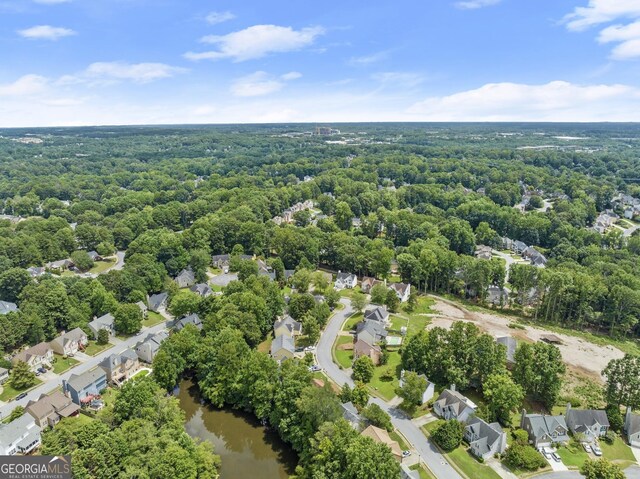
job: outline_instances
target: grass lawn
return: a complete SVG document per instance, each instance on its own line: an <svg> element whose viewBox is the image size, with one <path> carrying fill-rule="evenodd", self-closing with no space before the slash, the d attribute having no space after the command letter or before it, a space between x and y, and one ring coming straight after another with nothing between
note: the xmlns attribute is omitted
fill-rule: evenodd
<svg viewBox="0 0 640 479"><path fill-rule="evenodd" d="M94 262L94 266L89 270L89 273L95 274L99 274L103 272L111 267L115 264L117 260L114 258L109 258L111 259L106 259L102 261L98 261Z"/></svg>
<svg viewBox="0 0 640 479"><path fill-rule="evenodd" d="M607 444L605 441L599 441L599 446L603 452L603 456L611 461L619 462L622 461L628 461L635 462L635 457L629 446L624 442L622 438L617 437L612 445Z"/></svg>
<svg viewBox="0 0 640 479"><path fill-rule="evenodd" d="M156 312L152 311L148 311L147 314L147 318L142 321L142 326L146 327L150 327L161 323L167 320L160 314Z"/></svg>
<svg viewBox="0 0 640 479"><path fill-rule="evenodd" d="M221 292L223 291L223 287L219 285L215 284L209 283L209 285L212 291L215 292Z"/></svg>
<svg viewBox="0 0 640 479"><path fill-rule="evenodd" d="M64 358L61 356L55 355L55 361L53 364L53 373L60 374L65 371L69 369L79 363L79 361L73 358Z"/></svg>
<svg viewBox="0 0 640 479"><path fill-rule="evenodd" d="M338 349L338 346L345 344L352 343L353 341L353 337L349 335L347 336L339 336L334 344L334 355L337 362L342 368L347 369L351 367L353 360L353 350L344 350Z"/></svg>
<svg viewBox="0 0 640 479"><path fill-rule="evenodd" d="M357 292L361 292L360 286L355 288L345 288L339 291L341 297L343 297L352 298L354 293Z"/></svg>
<svg viewBox="0 0 640 479"><path fill-rule="evenodd" d="M423 431L427 437L429 437L432 431L438 426L441 421L440 420L436 420L428 423L422 426Z"/></svg>
<svg viewBox="0 0 640 479"><path fill-rule="evenodd" d="M401 357L397 350L389 353L389 359L387 364L376 367L374 371L374 375L368 386L374 391L374 394L376 394L388 401L392 399L396 396L395 390L399 385L399 379L401 368ZM393 380L389 381L381 379L381 377L389 368L392 372L393 376Z"/></svg>
<svg viewBox="0 0 640 479"><path fill-rule="evenodd" d="M0 401L6 402L14 398L22 392L26 392L34 388L43 382L36 378L34 383L32 386L25 389L19 390L14 389L7 381L3 386L3 390L0 396Z"/></svg>
<svg viewBox="0 0 640 479"><path fill-rule="evenodd" d="M415 464L409 468L413 471L418 471L420 479L434 479L436 478L432 474L419 464Z"/></svg>
<svg viewBox="0 0 640 479"><path fill-rule="evenodd" d="M467 477L475 479L500 479L500 477L492 468L477 461L462 445L450 453L446 454L447 459L456 467L464 473Z"/></svg>
<svg viewBox="0 0 640 479"><path fill-rule="evenodd" d="M87 355L94 356L105 350L114 346L113 344L109 343L102 345L97 344L97 342L93 341L89 341L89 343L86 347L85 351L84 351Z"/></svg>
<svg viewBox="0 0 640 479"><path fill-rule="evenodd" d="M396 430L393 431L389 433L390 438L398 443L402 451L410 449L409 448L409 447L406 443L402 437Z"/></svg>
<svg viewBox="0 0 640 479"><path fill-rule="evenodd" d="M364 316L363 313L357 313L347 319L344 324L342 328L343 331L350 331L355 328L355 325L361 321L362 321Z"/></svg>
<svg viewBox="0 0 640 479"><path fill-rule="evenodd" d="M558 455L561 457L562 461L567 467L579 469L586 460L590 457L584 450L581 445L577 444L570 444L566 447L559 447L557 450Z"/></svg>
<svg viewBox="0 0 640 479"><path fill-rule="evenodd" d="M260 352L265 353L269 353L270 351L271 344L274 338L273 339L273 334L271 331L268 336L264 341L257 345L257 350Z"/></svg>
<svg viewBox="0 0 640 479"><path fill-rule="evenodd" d="M216 276L221 274L222 272L222 270L218 268L215 268L211 266L210 266L206 269L208 269L208 272Z"/></svg>
<svg viewBox="0 0 640 479"><path fill-rule="evenodd" d="M151 372L147 369L143 369L136 372L132 377L131 375L132 380L134 378L140 379L145 377L149 375L150 373Z"/></svg>

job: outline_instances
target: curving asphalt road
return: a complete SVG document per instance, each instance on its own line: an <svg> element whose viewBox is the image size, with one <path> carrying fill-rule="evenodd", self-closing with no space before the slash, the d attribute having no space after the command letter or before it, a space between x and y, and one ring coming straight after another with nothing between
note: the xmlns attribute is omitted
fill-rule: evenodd
<svg viewBox="0 0 640 479"><path fill-rule="evenodd" d="M567 472L554 472L540 475L536 476L536 479L585 479L579 472L575 471L569 471ZM628 479L640 479L640 467L633 465L624 470L625 474Z"/></svg>
<svg viewBox="0 0 640 479"><path fill-rule="evenodd" d="M391 416L392 423L404 436L408 440L419 456L422 461L426 463L437 479L463 479L460 475L456 472L439 451L427 439L421 430L398 408L391 406L381 399L372 397L371 401L379 406ZM355 384L348 374L332 361L332 347L346 319L354 312L349 299L343 298L341 302L345 308L332 315L317 345L316 354L318 364L330 378L340 386L348 383L351 388Z"/></svg>

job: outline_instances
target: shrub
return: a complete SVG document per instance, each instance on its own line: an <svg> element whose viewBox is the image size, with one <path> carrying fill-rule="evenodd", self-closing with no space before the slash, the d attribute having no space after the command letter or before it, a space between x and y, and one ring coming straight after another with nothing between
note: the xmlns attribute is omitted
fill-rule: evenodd
<svg viewBox="0 0 640 479"><path fill-rule="evenodd" d="M444 451L449 452L457 448L461 444L463 437L463 432L464 426L456 420L442 421L433 431L431 435L433 439Z"/></svg>
<svg viewBox="0 0 640 479"><path fill-rule="evenodd" d="M513 443L507 450L505 457L505 462L508 466L529 471L535 471L545 466L546 462L542 455L531 446L518 443Z"/></svg>

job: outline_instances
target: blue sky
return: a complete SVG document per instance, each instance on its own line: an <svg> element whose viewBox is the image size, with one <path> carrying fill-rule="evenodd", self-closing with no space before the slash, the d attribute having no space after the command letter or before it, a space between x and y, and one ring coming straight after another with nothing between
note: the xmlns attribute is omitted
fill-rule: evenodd
<svg viewBox="0 0 640 479"><path fill-rule="evenodd" d="M0 0L0 126L28 126L177 123L398 121L640 121L640 0L398 0L394 2L335 1L309 2L282 1L108 0Z"/></svg>

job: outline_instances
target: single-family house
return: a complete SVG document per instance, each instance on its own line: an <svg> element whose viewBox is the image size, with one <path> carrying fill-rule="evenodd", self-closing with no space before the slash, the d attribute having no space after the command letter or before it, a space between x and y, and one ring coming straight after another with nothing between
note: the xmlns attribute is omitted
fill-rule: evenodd
<svg viewBox="0 0 640 479"><path fill-rule="evenodd" d="M359 322L356 326L356 340L361 339L370 344L374 344L383 341L387 338L388 333L383 323L375 321L368 320Z"/></svg>
<svg viewBox="0 0 640 479"><path fill-rule="evenodd" d="M190 287L190 291L191 291L197 294L202 297L207 297L213 294L213 291L209 284L205 283L199 283Z"/></svg>
<svg viewBox="0 0 640 479"><path fill-rule="evenodd" d="M433 412L438 416L446 420L455 419L461 422L466 422L469 417L474 414L477 408L476 404L454 389L456 388L453 384L450 389L445 389L438 397L434 403L433 408Z"/></svg>
<svg viewBox="0 0 640 479"><path fill-rule="evenodd" d="M162 292L160 293L149 296L148 301L148 309L154 312L159 312L160 309L166 307L168 299L168 292Z"/></svg>
<svg viewBox="0 0 640 479"><path fill-rule="evenodd" d="M541 253L533 247L527 247L522 253L522 257L529 260L531 264L538 267L542 267L546 266L547 262L547 258Z"/></svg>
<svg viewBox="0 0 640 479"><path fill-rule="evenodd" d="M570 440L568 427L564 416L560 415L555 416L536 414L527 414L525 410L522 411L520 427L528 433L530 443L535 447L542 447L549 446L554 443L566 443Z"/></svg>
<svg viewBox="0 0 640 479"><path fill-rule="evenodd" d="M302 334L302 323L297 321L287 314L283 318L279 320L274 323L274 337L281 335L287 335L291 337L298 336Z"/></svg>
<svg viewBox="0 0 640 479"><path fill-rule="evenodd" d="M68 395L72 399L74 403L81 406L89 404L95 397L100 395L103 390L107 388L107 376L105 372L102 368L98 367L92 370L79 374L72 374L68 380L63 380L62 384L63 392Z"/></svg>
<svg viewBox="0 0 640 479"><path fill-rule="evenodd" d="M391 439L387 431L372 425L370 425L361 432L361 436L369 437L377 443L385 444L390 448L393 456L398 462L402 462L402 450L397 442Z"/></svg>
<svg viewBox="0 0 640 479"><path fill-rule="evenodd" d="M375 307L375 308L365 311L364 316L365 321L374 321L386 326L389 322L389 313L386 307Z"/></svg>
<svg viewBox="0 0 640 479"><path fill-rule="evenodd" d="M292 337L285 334L280 334L282 335L276 336L271 345L270 351L272 358L280 362L294 357L295 349L294 341Z"/></svg>
<svg viewBox="0 0 640 479"><path fill-rule="evenodd" d="M512 367L515 363L515 354L517 347L517 340L510 336L503 336L501 337L497 337L496 340L497 343L505 346L507 366Z"/></svg>
<svg viewBox="0 0 640 479"><path fill-rule="evenodd" d="M379 285L384 285L384 282L374 278L370 277L364 277L361 282L361 288L362 292L366 294L370 294L374 286Z"/></svg>
<svg viewBox="0 0 640 479"><path fill-rule="evenodd" d="M513 240L507 237L501 237L502 247L504 249L509 250L513 250Z"/></svg>
<svg viewBox="0 0 640 479"><path fill-rule="evenodd" d="M155 334L150 334L141 342L136 345L135 351L139 359L147 363L152 363L155 356L159 349L161 344L168 336L167 332L161 331Z"/></svg>
<svg viewBox="0 0 640 479"><path fill-rule="evenodd" d="M75 355L78 351L84 350L84 349L88 343L88 338L86 333L80 328L76 328L57 337L49 343L54 352L61 355L71 356Z"/></svg>
<svg viewBox="0 0 640 479"><path fill-rule="evenodd" d="M425 404L432 399L435 393L435 384L429 381L423 373L418 376L422 378L426 381L426 387L422 393L421 400L421 404ZM403 388L405 371L404 368L401 372L399 383L399 388Z"/></svg>
<svg viewBox="0 0 640 479"><path fill-rule="evenodd" d="M56 391L49 395L42 394L37 401L29 401L25 409L25 413L31 415L38 426L42 429L55 426L61 419L76 415L81 408L60 391Z"/></svg>
<svg viewBox="0 0 640 479"><path fill-rule="evenodd" d="M357 287L357 277L355 274L338 272L334 286L335 290L350 289Z"/></svg>
<svg viewBox="0 0 640 479"><path fill-rule="evenodd" d="M479 245L476 248L476 249L474 254L477 259L490 260L492 257L492 250L491 246Z"/></svg>
<svg viewBox="0 0 640 479"><path fill-rule="evenodd" d="M98 252L92 250L87 253L90 258L95 262L96 261L102 261L103 259L103 257L97 253Z"/></svg>
<svg viewBox="0 0 640 479"><path fill-rule="evenodd" d="M195 274L189 267L188 269L184 269L178 274L174 280L179 288L186 288L191 286L195 284Z"/></svg>
<svg viewBox="0 0 640 479"><path fill-rule="evenodd" d="M228 254L224 254L220 255L213 255L212 258L212 265L216 268L222 269L225 273L229 271L228 270L230 263L230 255Z"/></svg>
<svg viewBox="0 0 640 479"><path fill-rule="evenodd" d="M627 437L630 446L640 448L640 414L633 414L631 409L632 408L628 407L625 416L624 427L624 431Z"/></svg>
<svg viewBox="0 0 640 479"><path fill-rule="evenodd" d="M291 269L285 269L284 272L284 277L285 281L287 281L291 278L292 278L295 273L295 270Z"/></svg>
<svg viewBox="0 0 640 479"><path fill-rule="evenodd" d="M633 219L633 218L635 215L635 209L630 207L629 207L624 210L624 217L627 219Z"/></svg>
<svg viewBox="0 0 640 479"><path fill-rule="evenodd" d="M410 284L400 283L390 283L389 288L395 292L397 296L401 303L408 301L410 294Z"/></svg>
<svg viewBox="0 0 640 479"><path fill-rule="evenodd" d="M361 421L361 417L352 402L349 402L341 404L343 418L349 422L354 429L359 430Z"/></svg>
<svg viewBox="0 0 640 479"><path fill-rule="evenodd" d="M173 327L176 331L180 331L189 324L194 325L198 330L202 330L202 322L197 313L193 313L182 318L178 320L174 323Z"/></svg>
<svg viewBox="0 0 640 479"><path fill-rule="evenodd" d="M29 273L32 278L36 278L42 276L46 273L46 269L43 267L31 267L27 268L27 270L28 274Z"/></svg>
<svg viewBox="0 0 640 479"><path fill-rule="evenodd" d="M148 317L148 307L143 301L139 301L135 303L139 308L142 313L144 319Z"/></svg>
<svg viewBox="0 0 640 479"><path fill-rule="evenodd" d="M74 267L74 263L69 259L62 259L45 264L45 268L48 270L57 271L63 271Z"/></svg>
<svg viewBox="0 0 640 479"><path fill-rule="evenodd" d="M605 436L610 426L606 412L603 410L585 410L573 409L569 402L566 409L565 420L569 429L573 434L581 437L582 442L594 442L597 438Z"/></svg>
<svg viewBox="0 0 640 479"><path fill-rule="evenodd" d="M31 415L27 414L23 415L7 424L0 424L0 455L7 456L11 456L19 453L25 455L30 453L40 446L40 429Z"/></svg>
<svg viewBox="0 0 640 479"><path fill-rule="evenodd" d="M464 438L470 446L471 451L477 458L487 459L497 454L501 454L505 452L507 444L507 436L498 423L487 423L483 420L474 416L467 423L464 429Z"/></svg>
<svg viewBox="0 0 640 479"><path fill-rule="evenodd" d="M3 384L8 381L9 377L9 371L7 368L1 367L0 368L0 385Z"/></svg>
<svg viewBox="0 0 640 479"><path fill-rule="evenodd" d="M12 361L14 364L19 361L25 362L34 373L41 367L50 368L53 360L53 350L49 344L50 343L42 342L19 353L13 357Z"/></svg>
<svg viewBox="0 0 640 479"><path fill-rule="evenodd" d="M486 301L491 304L496 305L504 305L508 303L508 289L494 285L490 285L487 290L487 294Z"/></svg>
<svg viewBox="0 0 640 479"><path fill-rule="evenodd" d="M9 314L9 313L18 311L18 307L16 303L5 301L1 301L0 299L0 314L3 315Z"/></svg>
<svg viewBox="0 0 640 479"><path fill-rule="evenodd" d="M372 344L366 341L359 337L354 344L353 350L354 360L361 356L368 356L376 366L380 361L380 357L382 353L381 349L378 345Z"/></svg>
<svg viewBox="0 0 640 479"><path fill-rule="evenodd" d="M115 319L111 313L108 313L98 318L96 318L92 321L88 323L88 327L93 334L95 340L98 338L99 331L103 329L108 331L110 337L115 335Z"/></svg>
<svg viewBox="0 0 640 479"><path fill-rule="evenodd" d="M523 242L518 240L512 242L512 250L517 254L521 254L527 249L527 245Z"/></svg>
<svg viewBox="0 0 640 479"><path fill-rule="evenodd" d="M135 372L137 372L140 366L137 354L133 350L129 348L117 354L112 354L104 359L99 363L99 367L103 369L106 374L108 382L113 384L118 385L130 378Z"/></svg>

